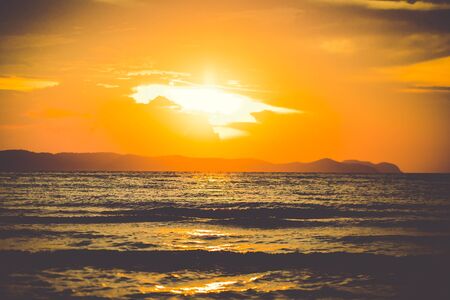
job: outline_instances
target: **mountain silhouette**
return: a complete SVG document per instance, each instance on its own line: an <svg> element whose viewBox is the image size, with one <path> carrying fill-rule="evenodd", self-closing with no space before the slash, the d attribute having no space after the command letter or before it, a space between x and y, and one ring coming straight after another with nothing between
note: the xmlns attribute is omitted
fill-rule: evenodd
<svg viewBox="0 0 450 300"><path fill-rule="evenodd" d="M402 173L396 165L389 163L374 164L369 162L352 160L340 162L330 159L324 159L307 163L295 162L280 164L270 163L262 160L252 159L197 158L178 156L171 156L149 157L134 155L126 155L111 153L39 153L22 150L2 150L0 154L0 171L187 171L210 172L306 172L329 173Z"/></svg>

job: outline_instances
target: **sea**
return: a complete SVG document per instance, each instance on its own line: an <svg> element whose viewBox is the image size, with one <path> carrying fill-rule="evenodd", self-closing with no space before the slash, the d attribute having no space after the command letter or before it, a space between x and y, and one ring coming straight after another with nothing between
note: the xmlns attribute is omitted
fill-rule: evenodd
<svg viewBox="0 0 450 300"><path fill-rule="evenodd" d="M450 174L385 174L363 175L298 173L200 173L178 172L31 172L27 173L0 173L0 299L450 299Z"/></svg>

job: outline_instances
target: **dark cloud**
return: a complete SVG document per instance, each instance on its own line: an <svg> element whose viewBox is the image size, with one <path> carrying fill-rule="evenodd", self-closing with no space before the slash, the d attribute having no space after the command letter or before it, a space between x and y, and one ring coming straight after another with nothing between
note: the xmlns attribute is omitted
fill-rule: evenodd
<svg viewBox="0 0 450 300"><path fill-rule="evenodd" d="M397 33L429 32L432 33L450 33L450 9L424 10L377 9L356 5L343 5L333 4L329 2L317 2L309 2L308 8L308 12L312 12L317 17L323 19L325 23L331 22L339 28L347 27L357 31L363 31L369 29L379 29L388 28L391 30L383 32L384 34ZM430 1L428 2L443 3L445 1ZM376 24L376 26L371 25Z"/></svg>
<svg viewBox="0 0 450 300"><path fill-rule="evenodd" d="M285 7L297 9L300 31L306 36L325 36L329 35L354 38L363 37L375 37L382 39L381 44L392 47L392 54L380 53L379 59L384 61L388 64L405 63L411 63L450 55L450 9L423 10L375 9L361 5L354 5L351 1L343 6L342 1L294 0L244 1L230 0L225 2L192 0L188 3L202 3L205 7L204 11L210 13L211 9L217 9L221 11L250 10L267 9ZM171 9L182 10L187 7L186 2L176 0L160 2L154 1L140 2L139 7L130 7L131 14L124 14L124 7L118 7L110 2L89 0L0 0L0 40L6 36L33 34L69 34L76 27L85 27L82 34L89 35L95 34L96 29L122 23L126 21L133 23L134 19L139 20L139 26L148 26L143 20L151 21L150 13L158 14L160 6L167 6ZM16 48L7 57L5 49L0 64L5 64L5 59L8 63L21 61ZM413 54L399 61L396 53L400 53L399 49L409 48ZM417 5L419 1L435 4L450 4L450 1L436 0L414 1L410 0L411 5ZM421 35L416 39L411 39L411 36ZM376 55L377 50L372 50L371 54ZM442 37L441 41L437 40L435 36ZM100 27L95 28L94 22ZM363 48L371 45L362 45ZM141 6L146 3L147 7Z"/></svg>
<svg viewBox="0 0 450 300"><path fill-rule="evenodd" d="M421 0L423 1L417 0L409 0L410 3L423 2L433 3L440 4L450 4L450 0Z"/></svg>
<svg viewBox="0 0 450 300"><path fill-rule="evenodd" d="M356 40L363 40L370 37L378 39L379 45L387 45L383 48L367 49L371 55L375 56L379 53L379 60L386 64L411 63L442 57L450 55L450 9L423 10L375 9L361 5L349 3L344 5L340 1L335 3L328 1L308 1L300 5L292 2L288 4L299 8L299 24L308 36L333 36L350 37ZM444 5L450 1L426 1ZM411 53L400 58L398 53ZM370 43L366 45L358 45L362 48L370 47Z"/></svg>
<svg viewBox="0 0 450 300"><path fill-rule="evenodd" d="M415 89L427 91L445 92L450 92L450 86L420 86L418 87L412 87Z"/></svg>
<svg viewBox="0 0 450 300"><path fill-rule="evenodd" d="M106 3L96 2L89 0L0 0L0 35L9 35L58 31L61 27L60 21L71 22L75 25L77 21L75 17L78 13L83 11L100 12L112 7Z"/></svg>
<svg viewBox="0 0 450 300"><path fill-rule="evenodd" d="M295 7L303 11L312 18L340 27L351 25L353 29L359 28L363 30L367 29L363 22L357 22L362 19L371 19L384 21L393 25L390 30L404 33L413 32L432 32L436 33L445 32L450 33L450 9L426 10L393 10L387 9L379 10L359 5L354 5L350 2L344 6L341 2L311 0L307 1L298 1L286 0L284 1L275 1L272 6L256 1L250 1L241 5L245 10L281 6ZM82 20L75 18L79 12L89 12L91 17L99 18L117 7L108 2L89 0L0 0L0 34L22 34L32 32L57 29L62 21L67 22L72 19L74 24ZM418 2L424 2L436 4L450 4L450 0L427 0L423 1L407 0L413 5ZM169 1L169 5L177 6L178 1ZM234 0L224 6L234 7ZM183 8L181 0L179 7ZM383 2L392 0L379 0ZM208 1L203 2L208 6Z"/></svg>

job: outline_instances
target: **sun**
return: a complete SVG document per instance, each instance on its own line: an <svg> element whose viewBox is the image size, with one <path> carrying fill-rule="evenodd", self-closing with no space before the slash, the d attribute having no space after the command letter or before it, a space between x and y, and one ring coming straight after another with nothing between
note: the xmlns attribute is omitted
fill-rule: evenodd
<svg viewBox="0 0 450 300"><path fill-rule="evenodd" d="M159 97L163 97L173 102L182 112L194 114L205 114L214 131L222 139L241 136L247 134L243 131L229 126L234 123L256 123L257 121L253 114L258 112L269 111L276 113L295 113L300 111L292 109L269 105L245 95L230 92L224 89L214 86L203 85L187 86L179 86L159 84L148 84L138 86L132 89L134 93L130 95L137 103L147 104Z"/></svg>

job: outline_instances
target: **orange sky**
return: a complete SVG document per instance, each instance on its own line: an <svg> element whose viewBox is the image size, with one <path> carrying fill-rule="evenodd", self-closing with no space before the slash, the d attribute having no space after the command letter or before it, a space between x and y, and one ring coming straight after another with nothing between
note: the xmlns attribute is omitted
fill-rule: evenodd
<svg viewBox="0 0 450 300"><path fill-rule="evenodd" d="M154 156L177 154L191 156L226 157L251 157L275 162L310 161L326 157L338 160L351 159L392 162L409 172L450 172L450 5L442 1L393 1L371 0L239 1L47 0L0 1L0 149L23 149L54 152L92 152L103 151Z"/></svg>

